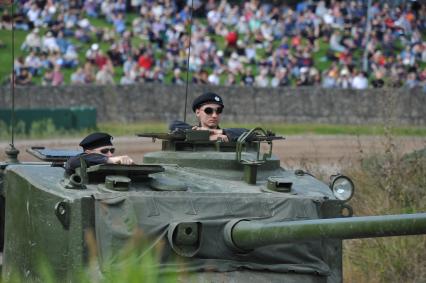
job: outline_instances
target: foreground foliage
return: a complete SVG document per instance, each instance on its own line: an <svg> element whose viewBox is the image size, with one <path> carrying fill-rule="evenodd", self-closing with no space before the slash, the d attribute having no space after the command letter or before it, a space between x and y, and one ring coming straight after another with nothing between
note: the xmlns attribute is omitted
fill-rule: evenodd
<svg viewBox="0 0 426 283"><path fill-rule="evenodd" d="M356 196L351 202L357 215L372 215L426 212L426 151L422 150L408 155L399 154L390 138L385 152L367 157L361 157L362 166L360 168L348 170L347 174L351 175L357 186ZM414 236L379 238L346 241L344 247L344 274L345 282L425 282L426 274L426 236Z"/></svg>
<svg viewBox="0 0 426 283"><path fill-rule="evenodd" d="M148 242L144 241L142 232L136 231L131 240L119 253L108 259L102 260L97 256L96 242L93 233L86 233L86 239L89 249L89 265L76 274L72 274L73 278L69 278L71 282L86 283L116 283L120 282L133 283L169 283L178 282L178 275L174 274L161 274L158 264L160 261L160 257L164 244L161 242L154 246L150 246ZM9 279L5 280L0 278L0 282L11 283L36 282L51 283L61 282L63 279L60 274L55 274L48 259L40 255L37 275L31 274L23 274L13 273Z"/></svg>

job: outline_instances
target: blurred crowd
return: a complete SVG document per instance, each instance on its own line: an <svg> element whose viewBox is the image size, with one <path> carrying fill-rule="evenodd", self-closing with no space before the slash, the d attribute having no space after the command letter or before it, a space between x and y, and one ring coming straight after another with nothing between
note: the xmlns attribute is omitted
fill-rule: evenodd
<svg viewBox="0 0 426 283"><path fill-rule="evenodd" d="M194 16L191 23L191 1L163 0L20 0L14 19L15 28L28 31L21 48L24 55L15 59L15 84L20 85L34 84L36 76L40 78L43 85L61 85L65 83L65 74L70 75L69 84L128 84L157 82L181 85L185 83L187 66L194 84L228 85L241 85L261 87L298 86L315 86L327 88L351 88L358 89L387 87L426 88L426 5L418 1L374 1L368 10L367 0L337 1L299 1L294 5L285 4L288 1L260 1L194 0L193 9ZM0 29L11 29L12 18L9 10L3 10L0 23Z"/></svg>

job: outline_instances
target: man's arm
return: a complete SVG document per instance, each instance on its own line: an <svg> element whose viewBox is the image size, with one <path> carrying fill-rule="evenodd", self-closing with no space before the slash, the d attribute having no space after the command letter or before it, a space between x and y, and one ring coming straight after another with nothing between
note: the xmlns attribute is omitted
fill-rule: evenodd
<svg viewBox="0 0 426 283"><path fill-rule="evenodd" d="M248 131L247 129L243 128L226 128L224 129L223 130L223 134L225 134L228 138L230 142L234 142L237 141L240 136L244 133Z"/></svg>
<svg viewBox="0 0 426 283"><path fill-rule="evenodd" d="M69 158L67 162L66 161L65 169L68 174L71 174L75 172L75 169L81 167L80 158L83 158L86 163L88 167L99 164L104 164L108 162L108 157L101 154L94 153L88 154L83 153L73 157Z"/></svg>

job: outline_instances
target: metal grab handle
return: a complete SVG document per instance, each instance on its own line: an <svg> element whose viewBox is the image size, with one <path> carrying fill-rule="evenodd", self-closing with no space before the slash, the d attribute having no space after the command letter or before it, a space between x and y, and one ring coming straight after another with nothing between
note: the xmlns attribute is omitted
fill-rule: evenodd
<svg viewBox="0 0 426 283"><path fill-rule="evenodd" d="M268 135L266 131L263 129L259 127L255 128L254 128L249 131L245 132L238 138L236 146L236 160L240 163L245 164L243 163L259 164L263 163L267 160L266 159L271 157L272 155L272 141L268 140L267 139ZM257 143L257 155L256 160L252 161L248 160L243 160L242 157L242 153L243 149L246 144L249 137L252 137L256 135L257 136L263 137L266 139L253 141ZM269 152L264 154L261 160L260 155L260 144L261 142L265 142L269 144Z"/></svg>

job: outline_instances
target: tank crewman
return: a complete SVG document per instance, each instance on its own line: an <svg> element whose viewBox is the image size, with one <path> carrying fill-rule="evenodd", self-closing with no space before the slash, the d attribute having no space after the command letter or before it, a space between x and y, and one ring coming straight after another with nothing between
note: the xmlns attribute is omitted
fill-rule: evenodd
<svg viewBox="0 0 426 283"><path fill-rule="evenodd" d="M200 123L195 127L181 121L175 121L168 127L172 132L176 129L210 130L210 140L214 141L221 139L226 142L231 141L236 141L241 134L247 131L247 129L239 128L229 128L221 129L219 124L224 107L223 101L221 97L215 93L211 92L207 92L195 98L192 105L192 109Z"/></svg>
<svg viewBox="0 0 426 283"><path fill-rule="evenodd" d="M65 166L66 173L70 175L74 172L76 168L81 167L80 158L83 158L87 165L90 166L100 164L123 164L127 165L134 164L133 160L126 155L118 156L113 156L115 149L113 146L112 141L113 137L110 134L97 132L89 135L82 140L79 145L82 147L84 152L76 156L69 158Z"/></svg>

